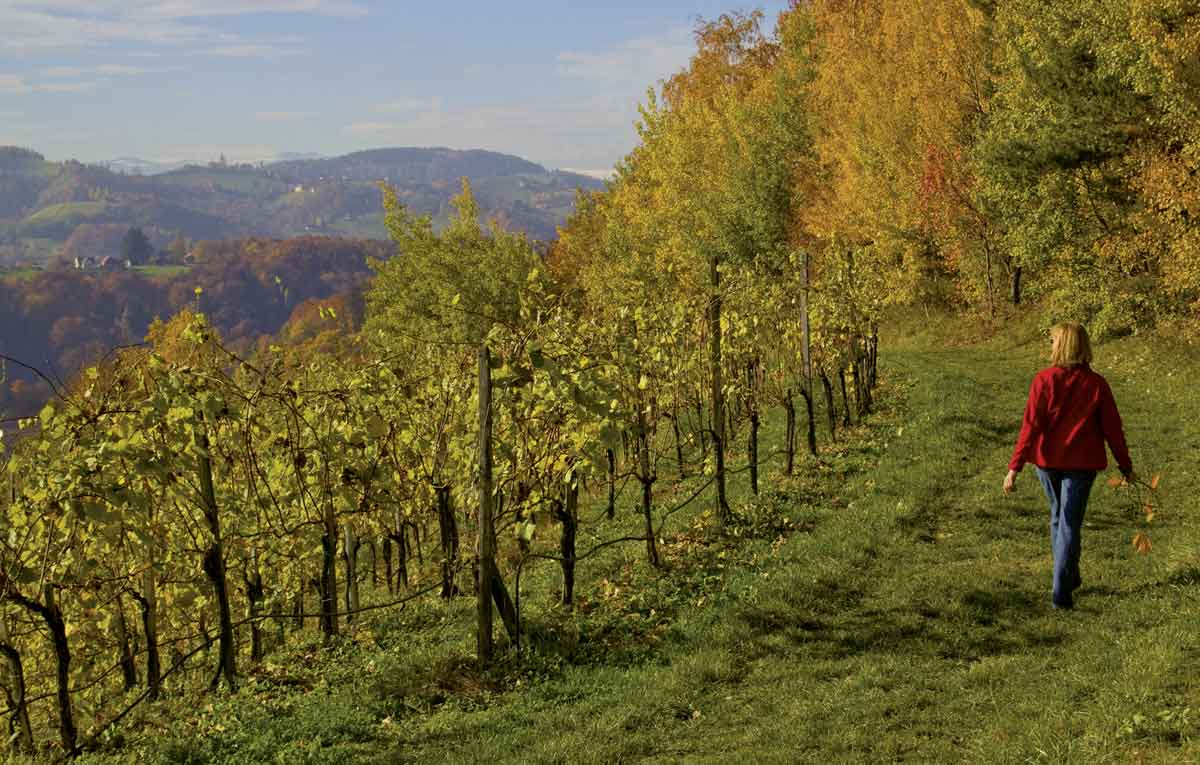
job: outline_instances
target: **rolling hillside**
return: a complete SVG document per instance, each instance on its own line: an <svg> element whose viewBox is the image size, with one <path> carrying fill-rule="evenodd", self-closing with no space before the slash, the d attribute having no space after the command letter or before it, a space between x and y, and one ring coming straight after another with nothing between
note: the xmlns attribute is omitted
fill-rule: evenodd
<svg viewBox="0 0 1200 765"><path fill-rule="evenodd" d="M599 189L602 183L586 176L550 170L518 157L486 151L436 148L396 148L365 151L334 158L298 159L254 166L213 163L206 166L191 165L155 175L127 174L74 161L51 162L32 150L0 146L0 265L48 260L81 224L123 224L142 227L160 247L178 234L191 239L218 239L257 235L279 237L316 233L372 238L385 238L378 182L394 184L404 202L416 212L443 219L463 177L470 178L484 213L539 239L551 238L572 207L576 189Z"/></svg>

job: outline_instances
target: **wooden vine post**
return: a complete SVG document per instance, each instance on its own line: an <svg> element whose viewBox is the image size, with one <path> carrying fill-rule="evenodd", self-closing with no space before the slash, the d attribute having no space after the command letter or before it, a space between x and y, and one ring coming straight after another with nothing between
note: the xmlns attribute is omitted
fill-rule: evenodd
<svg viewBox="0 0 1200 765"><path fill-rule="evenodd" d="M495 544L493 522L493 489L491 441L492 429L490 351L486 343L479 350L479 386L478 390L479 410L479 518L478 528L479 584L477 590L477 653L480 663L486 666L491 662L493 653L492 626L492 580L495 575Z"/></svg>

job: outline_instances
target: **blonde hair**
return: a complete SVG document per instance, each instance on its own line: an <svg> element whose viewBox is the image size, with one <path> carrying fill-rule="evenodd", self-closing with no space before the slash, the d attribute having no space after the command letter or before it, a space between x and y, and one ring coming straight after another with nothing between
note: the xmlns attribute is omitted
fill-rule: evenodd
<svg viewBox="0 0 1200 765"><path fill-rule="evenodd" d="M1089 338L1086 330L1081 324L1073 322L1063 322L1053 326L1051 330L1052 346L1050 361L1053 366L1067 368L1083 365L1089 365L1092 361L1093 356Z"/></svg>

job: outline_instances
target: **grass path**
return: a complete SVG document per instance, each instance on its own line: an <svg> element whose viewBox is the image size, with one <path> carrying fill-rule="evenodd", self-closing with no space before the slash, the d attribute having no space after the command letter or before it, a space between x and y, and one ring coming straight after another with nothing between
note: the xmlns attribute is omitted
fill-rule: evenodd
<svg viewBox="0 0 1200 765"><path fill-rule="evenodd" d="M1030 349L998 354L991 350L907 351L891 361L904 404L876 419L877 468L850 477L834 506L819 511L813 533L793 536L778 555L728 577L716 602L690 612L660 664L630 668L582 668L483 711L422 719L382 761L643 762L1196 762L1200 757L1195 741L1200 714L1196 525L1188 515L1200 430L1186 385L1162 385L1164 372L1134 344L1111 347L1116 365L1110 372L1140 469L1163 468L1166 509L1153 532L1157 548L1149 558L1133 556L1129 543L1137 516L1122 506L1124 496L1098 481L1084 531L1083 586L1074 613L1055 612L1049 607L1050 560L1045 502L1033 472L1024 473L1015 496L1004 498L999 490L1035 359ZM1131 373L1121 376L1119 351L1127 348Z"/></svg>

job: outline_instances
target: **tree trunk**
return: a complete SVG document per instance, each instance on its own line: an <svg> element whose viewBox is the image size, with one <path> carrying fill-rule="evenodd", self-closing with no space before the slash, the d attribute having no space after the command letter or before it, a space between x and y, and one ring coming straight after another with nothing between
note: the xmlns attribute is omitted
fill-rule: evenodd
<svg viewBox="0 0 1200 765"><path fill-rule="evenodd" d="M565 493L564 502L554 504L556 519L561 523L560 548L560 564L563 576L562 596L561 601L564 606L572 607L575 578L576 534L578 522L578 504L579 486L573 473Z"/></svg>
<svg viewBox="0 0 1200 765"><path fill-rule="evenodd" d="M991 248L985 240L984 244L985 264L985 279L989 312L989 316L995 318L995 289L993 275L992 253Z"/></svg>
<svg viewBox="0 0 1200 765"><path fill-rule="evenodd" d="M389 595L395 593L392 562L392 538L390 534L384 536L382 543L382 552L385 568L385 581L387 590Z"/></svg>
<svg viewBox="0 0 1200 765"><path fill-rule="evenodd" d="M795 445L796 439L796 415L794 403L793 391L789 388L786 392L784 400L784 405L786 417L785 445L786 455L785 474L791 476L794 471Z"/></svg>
<svg viewBox="0 0 1200 765"><path fill-rule="evenodd" d="M810 390L802 389L801 393L805 402L807 419L807 444L809 452L813 457L817 456L816 431L814 408L814 404Z"/></svg>
<svg viewBox="0 0 1200 765"><path fill-rule="evenodd" d="M247 595L247 615L249 620L251 635L251 661L256 664L262 661L265 653L263 643L261 622L262 604L265 594L262 576L256 561L252 565L252 569L245 579L245 583ZM252 557L257 558L257 553Z"/></svg>
<svg viewBox="0 0 1200 765"><path fill-rule="evenodd" d="M820 369L820 376L825 400L827 417L831 440L836 439L837 419L837 412L832 384L824 369Z"/></svg>
<svg viewBox="0 0 1200 765"><path fill-rule="evenodd" d="M375 542L372 539L367 542L368 549L370 553L370 576L371 586L374 591L378 586L377 573L378 566Z"/></svg>
<svg viewBox="0 0 1200 765"><path fill-rule="evenodd" d="M868 379L870 388L874 389L877 384L878 339L878 327L873 325L869 348L869 360Z"/></svg>
<svg viewBox="0 0 1200 765"><path fill-rule="evenodd" d="M676 452L679 476L681 479L686 478L688 474L683 451L681 433L678 416L678 406L673 404L672 425Z"/></svg>
<svg viewBox="0 0 1200 765"><path fill-rule="evenodd" d="M455 570L458 565L459 539L457 526L450 503L450 486L439 486L435 489L437 498L442 554L442 578L443 584L441 594L442 599L449 599L459 594L459 590L455 582Z"/></svg>
<svg viewBox="0 0 1200 765"><path fill-rule="evenodd" d="M1015 266L1012 272L1010 287L1010 298L1013 305L1019 305L1021 302L1021 286L1022 268L1019 266Z"/></svg>
<svg viewBox="0 0 1200 765"><path fill-rule="evenodd" d="M44 588L44 604L41 608L41 613L50 634L54 649L56 664L56 695L59 712L59 725L60 737L64 750L72 758L77 750L77 734L70 691L70 664L71 656L62 613L56 601L53 586L48 584Z"/></svg>
<svg viewBox="0 0 1200 765"><path fill-rule="evenodd" d="M758 495L759 491L758 456L758 438L760 423L759 415L756 407L751 411L750 418L750 425L748 439L748 455L750 472L751 490L754 495Z"/></svg>
<svg viewBox="0 0 1200 765"><path fill-rule="evenodd" d="M477 558L479 562L479 580L477 602L477 653L480 663L485 666L491 664L493 652L493 638L492 579L496 578L494 548L492 458L492 404L489 348L485 344L479 350L479 385L478 389L479 415L479 507L477 549Z"/></svg>
<svg viewBox="0 0 1200 765"><path fill-rule="evenodd" d="M613 448L606 449L608 494L607 505L606 512L608 519L612 520L615 516L616 474L615 456Z"/></svg>
<svg viewBox="0 0 1200 765"><path fill-rule="evenodd" d="M869 392L863 372L864 362L864 357L860 355L853 362L850 367L853 387L855 392L856 408L860 420L870 413L870 407Z"/></svg>
<svg viewBox="0 0 1200 765"><path fill-rule="evenodd" d="M358 556L361 545L361 541L350 523L346 521L343 525L343 546L342 555L345 568L345 590L344 595L346 610L346 623L350 624L358 610L360 601L357 571L358 571Z"/></svg>
<svg viewBox="0 0 1200 765"><path fill-rule="evenodd" d="M119 659L123 680L123 690L129 691L137 687L138 679L131 637L124 611L121 596L119 592L114 602L115 610L114 624L118 646Z"/></svg>
<svg viewBox="0 0 1200 765"><path fill-rule="evenodd" d="M813 374L811 352L811 335L809 305L810 280L809 253L805 249L802 254L802 288L800 294L801 329L802 337L802 359L804 387L808 395L807 400L811 401L813 397ZM815 441L812 448L815 455Z"/></svg>
<svg viewBox="0 0 1200 765"><path fill-rule="evenodd" d="M236 690L236 646L232 620L220 523L219 509L216 500L213 479L209 439L204 431L197 436L199 451L199 474L202 507L212 540L203 560L203 568L213 586L219 613L219 664L211 685L215 688L223 677L230 691Z"/></svg>
<svg viewBox="0 0 1200 765"><path fill-rule="evenodd" d="M717 515L719 523L723 526L730 512L726 494L726 482L724 452L725 446L725 412L722 376L722 351L721 346L722 334L721 321L722 301L719 264L718 258L714 256L709 260L710 294L708 315L709 325L713 444L716 456L716 473L715 478L717 497Z"/></svg>
<svg viewBox="0 0 1200 765"><path fill-rule="evenodd" d="M34 749L32 731L26 700L26 686L22 660L18 650L4 641L0 646L0 651L7 660L10 680L13 690L8 695L8 702L11 710L9 739L15 753L33 755Z"/></svg>
<svg viewBox="0 0 1200 765"><path fill-rule="evenodd" d="M336 564L337 534L336 520L331 510L325 513L321 540L322 552L322 565L318 588L320 603L320 622L325 641L329 642L338 635Z"/></svg>
<svg viewBox="0 0 1200 765"><path fill-rule="evenodd" d="M873 407L873 398L870 381L869 366L869 357L865 353L859 360L859 370L858 375L862 389L862 416L871 414Z"/></svg>
<svg viewBox="0 0 1200 765"><path fill-rule="evenodd" d="M407 522L398 526L398 533L395 538L396 560L396 592L401 585L406 592L410 585L409 581L408 560L410 556L407 534ZM417 534L415 525L412 527L413 537Z"/></svg>
<svg viewBox="0 0 1200 765"><path fill-rule="evenodd" d="M143 593L132 592L132 595L139 605L142 617L143 631L146 642L147 657L146 662L146 681L150 700L157 700L161 695L161 663L159 651L157 628L157 584L152 566L143 573Z"/></svg>
<svg viewBox="0 0 1200 765"><path fill-rule="evenodd" d="M43 603L25 596L15 589L9 580L3 578L4 594L12 602L40 617L46 624L55 654L56 674L56 696L59 713L59 726L60 738L64 751L68 757L74 757L77 751L77 734L70 691L70 664L71 656L62 613L56 602L53 585L46 584L43 589Z"/></svg>
<svg viewBox="0 0 1200 765"><path fill-rule="evenodd" d="M305 619L304 612L304 600L305 586L303 581L301 581L294 597L293 606L293 613L295 616L293 631L303 631Z"/></svg>
<svg viewBox="0 0 1200 765"><path fill-rule="evenodd" d="M638 429L637 440L639 465L638 478L642 488L642 511L645 529L648 559L651 565L655 567L659 566L659 560L653 527L652 512L652 488L655 481L655 476L651 475L650 442L645 411L639 400L638 415Z"/></svg>
<svg viewBox="0 0 1200 765"><path fill-rule="evenodd" d="M843 406L843 416L842 423L844 427L849 427L852 425L850 404L847 392L845 368L841 367L838 372Z"/></svg>
<svg viewBox="0 0 1200 765"><path fill-rule="evenodd" d="M517 613L513 602L502 579L497 572L492 572L496 575L491 577L491 591L496 608L499 612L506 631L510 639L514 644L518 642L519 628Z"/></svg>

